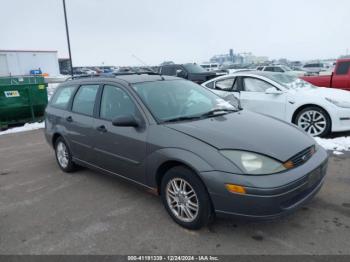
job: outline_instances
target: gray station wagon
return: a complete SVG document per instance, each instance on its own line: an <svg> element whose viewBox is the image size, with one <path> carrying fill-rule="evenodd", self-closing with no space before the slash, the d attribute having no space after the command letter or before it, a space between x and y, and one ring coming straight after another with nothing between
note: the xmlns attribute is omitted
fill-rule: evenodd
<svg viewBox="0 0 350 262"><path fill-rule="evenodd" d="M66 172L72 172L78 166L88 167L104 173L116 175L149 189L160 195L167 211L177 223L187 228L196 229L205 225L212 220L215 214L230 215L246 218L267 219L278 217L295 210L315 195L322 186L327 168L328 153L316 144L315 140L295 126L270 117L243 110L228 103L205 88L186 80L175 77L145 74L104 77L79 78L67 81L58 87L46 110L46 139L54 147L59 167Z"/></svg>

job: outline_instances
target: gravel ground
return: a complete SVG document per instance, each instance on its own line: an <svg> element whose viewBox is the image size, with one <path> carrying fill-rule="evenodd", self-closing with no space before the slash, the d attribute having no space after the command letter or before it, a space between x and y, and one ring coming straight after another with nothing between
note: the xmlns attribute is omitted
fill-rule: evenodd
<svg viewBox="0 0 350 262"><path fill-rule="evenodd" d="M28 132L0 136L0 254L187 254L350 254L350 154L331 156L327 178L321 191L309 204L289 217L271 222L257 223L237 221L230 219L217 219L213 225L198 231L191 231L181 228L171 220L162 206L160 199L131 184L116 177L107 176L85 169L73 174L66 174L60 171L55 162L53 152L44 140L42 129Z"/></svg>

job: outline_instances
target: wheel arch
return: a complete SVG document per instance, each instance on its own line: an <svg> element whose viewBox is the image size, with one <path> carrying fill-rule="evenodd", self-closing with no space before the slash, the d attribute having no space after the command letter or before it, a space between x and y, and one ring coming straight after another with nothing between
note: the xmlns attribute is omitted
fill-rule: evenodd
<svg viewBox="0 0 350 262"><path fill-rule="evenodd" d="M186 162L178 160L168 160L160 165L157 169L156 171L155 178L156 182L157 190L158 195L160 195L160 188L162 179L166 173L166 172L175 167L180 166L184 167L188 169L193 172L202 183L207 191L209 191L208 190L203 180L199 174L199 172L192 166L187 164Z"/></svg>
<svg viewBox="0 0 350 262"><path fill-rule="evenodd" d="M64 137L59 133L57 132L53 134L52 137L51 142L53 147L54 145L55 147L56 142L59 137Z"/></svg>
<svg viewBox="0 0 350 262"><path fill-rule="evenodd" d="M310 103L306 103L308 104L301 105L295 110L292 116L291 122L295 124L296 124L296 118L299 112L300 112L304 109L310 107L317 107L325 111L325 112L328 116L330 120L330 126L332 129L332 119L329 113L324 107L317 104Z"/></svg>

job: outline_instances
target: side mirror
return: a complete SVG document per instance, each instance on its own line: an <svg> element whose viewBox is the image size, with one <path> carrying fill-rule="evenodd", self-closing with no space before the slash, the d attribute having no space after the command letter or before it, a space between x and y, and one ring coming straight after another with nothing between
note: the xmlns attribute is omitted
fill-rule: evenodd
<svg viewBox="0 0 350 262"><path fill-rule="evenodd" d="M112 123L114 126L125 127L138 127L140 124L138 120L133 116L131 115L126 115L128 116L123 116L116 118L112 121Z"/></svg>
<svg viewBox="0 0 350 262"><path fill-rule="evenodd" d="M282 94L283 92L279 90L275 89L277 88L271 87L265 90L266 95L267 94L276 94L274 95Z"/></svg>

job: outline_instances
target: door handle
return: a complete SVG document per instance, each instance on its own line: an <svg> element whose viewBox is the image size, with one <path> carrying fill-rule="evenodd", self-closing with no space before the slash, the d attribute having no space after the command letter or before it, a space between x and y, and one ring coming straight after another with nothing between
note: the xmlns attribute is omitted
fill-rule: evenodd
<svg viewBox="0 0 350 262"><path fill-rule="evenodd" d="M70 116L69 115L66 119L67 122L72 122L73 120L74 119Z"/></svg>
<svg viewBox="0 0 350 262"><path fill-rule="evenodd" d="M103 133L107 132L107 130L105 126L103 125L100 126L96 128L97 130L98 131Z"/></svg>

